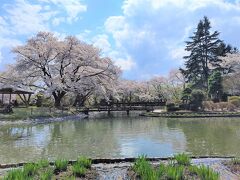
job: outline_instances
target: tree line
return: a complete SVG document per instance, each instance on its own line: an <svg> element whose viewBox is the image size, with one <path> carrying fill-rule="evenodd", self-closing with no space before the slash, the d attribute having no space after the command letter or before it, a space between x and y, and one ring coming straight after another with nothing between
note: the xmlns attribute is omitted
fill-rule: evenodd
<svg viewBox="0 0 240 180"><path fill-rule="evenodd" d="M168 76L157 76L145 81L139 81L125 80L121 78L121 69L115 65L111 58L103 56L100 49L77 39L75 36L69 36L63 39L58 38L52 32L40 32L31 38L24 44L16 47L12 50L16 58L16 62L8 67L0 76L0 81L1 85L9 85L24 88L29 88L37 92L37 99L54 99L54 107L59 107L65 104L83 106L87 104L93 104L102 100L108 100L112 99L123 102L144 101L157 101L162 99L166 99L168 103L172 103L189 107L195 105L195 109L199 108L203 100L209 100L220 101L226 99L226 95L240 95L240 83L239 76L240 65L238 49L226 43L219 38L220 33L217 31L212 31L210 22L208 18L204 17L198 24L196 29L193 34L186 43L185 50L189 53L184 58L185 62L184 67L170 71Z"/></svg>

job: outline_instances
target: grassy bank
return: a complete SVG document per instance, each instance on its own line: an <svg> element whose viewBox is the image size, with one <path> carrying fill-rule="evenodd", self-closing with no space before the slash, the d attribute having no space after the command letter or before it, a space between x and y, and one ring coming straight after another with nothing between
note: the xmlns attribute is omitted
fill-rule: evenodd
<svg viewBox="0 0 240 180"><path fill-rule="evenodd" d="M60 117L64 116L71 115L74 113L74 110L68 109L59 109L47 107L42 107L30 106L32 107L22 108L13 108L13 113L6 114L0 113L0 121L10 121L21 120L32 119L45 118Z"/></svg>
<svg viewBox="0 0 240 180"><path fill-rule="evenodd" d="M140 114L141 116L152 117L159 117L176 118L196 118L213 117L240 117L240 112L148 112Z"/></svg>

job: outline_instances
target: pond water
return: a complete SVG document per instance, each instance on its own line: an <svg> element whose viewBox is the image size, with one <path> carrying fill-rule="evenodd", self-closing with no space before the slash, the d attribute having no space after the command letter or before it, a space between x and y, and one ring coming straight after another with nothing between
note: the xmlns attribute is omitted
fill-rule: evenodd
<svg viewBox="0 0 240 180"><path fill-rule="evenodd" d="M167 157L179 152L187 152L193 155L220 155L224 156L231 155L240 155L239 146L240 148L240 118L231 118L181 119L151 118L135 116L133 117L119 117L87 119L79 121L69 121L29 126L0 126L0 163L9 163L36 160L42 158L48 158L51 160L58 158L75 159L80 155L85 155L94 158L102 158L137 157L138 155L145 154L150 157Z"/></svg>

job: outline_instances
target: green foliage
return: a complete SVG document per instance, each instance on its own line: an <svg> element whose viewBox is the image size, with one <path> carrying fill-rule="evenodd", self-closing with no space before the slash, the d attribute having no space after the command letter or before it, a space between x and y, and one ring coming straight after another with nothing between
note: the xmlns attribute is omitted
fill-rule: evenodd
<svg viewBox="0 0 240 180"><path fill-rule="evenodd" d="M133 168L136 173L143 179L146 180L156 180L157 178L157 172L155 171L154 170L149 162L146 160L146 156L142 155L141 157L140 155L134 164Z"/></svg>
<svg viewBox="0 0 240 180"><path fill-rule="evenodd" d="M174 158L177 162L178 165L188 166L191 165L191 159L187 154L183 153L182 154L178 154L174 156Z"/></svg>
<svg viewBox="0 0 240 180"><path fill-rule="evenodd" d="M11 169L3 179L6 180L30 180L30 178L21 170L23 169L12 169L12 171Z"/></svg>
<svg viewBox="0 0 240 180"><path fill-rule="evenodd" d="M46 107L52 107L53 105L53 100L49 97L45 97L43 93L38 93L36 96L36 106L39 107L43 107L41 106Z"/></svg>
<svg viewBox="0 0 240 180"><path fill-rule="evenodd" d="M82 177L85 176L86 172L87 169L85 167L78 163L74 163L76 164L73 164L72 169L74 175L78 177Z"/></svg>
<svg viewBox="0 0 240 180"><path fill-rule="evenodd" d="M167 166L166 171L166 179L171 180L179 180L183 179L184 175L184 167L182 166Z"/></svg>
<svg viewBox="0 0 240 180"><path fill-rule="evenodd" d="M65 177L64 180L75 180L76 179L75 176L71 176L69 177Z"/></svg>
<svg viewBox="0 0 240 180"><path fill-rule="evenodd" d="M84 156L80 157L77 159L77 163L82 166L86 168L91 168L92 161L90 161L92 160L86 157L82 157Z"/></svg>
<svg viewBox="0 0 240 180"><path fill-rule="evenodd" d="M219 179L219 174L215 172L208 167L203 166L203 165L199 167L197 166L193 166L190 164L191 160L189 156L183 153L181 154L176 155L165 165L161 163L160 163L159 167L156 169L146 160L146 156L141 156L136 160L134 164L133 169L140 177L140 179L147 180L157 180L161 179L174 180L180 180L185 179L188 175L188 177L192 175L193 175L192 178L198 177L195 179L208 180L215 180ZM175 161L177 161L177 165L176 163ZM189 174L190 171L190 175Z"/></svg>
<svg viewBox="0 0 240 180"><path fill-rule="evenodd" d="M39 168L45 168L49 166L49 161L47 159L43 159L37 162Z"/></svg>
<svg viewBox="0 0 240 180"><path fill-rule="evenodd" d="M176 104L172 103L170 103L166 105L167 112L171 112L179 110L179 108L174 105Z"/></svg>
<svg viewBox="0 0 240 180"><path fill-rule="evenodd" d="M218 180L219 178L219 174L216 172L215 172L211 169L210 168L203 165L199 166L201 167L193 166L192 165L189 169L190 172L195 174L202 180Z"/></svg>
<svg viewBox="0 0 240 180"><path fill-rule="evenodd" d="M35 175L38 169L38 165L33 163L28 163L23 166L23 171L27 176L31 176Z"/></svg>
<svg viewBox="0 0 240 180"><path fill-rule="evenodd" d="M47 170L41 173L39 179L42 180L51 180L54 174L53 173L53 169L49 168Z"/></svg>
<svg viewBox="0 0 240 180"><path fill-rule="evenodd" d="M223 93L222 76L220 72L218 71L214 71L212 75L209 77L208 82L208 93L211 98L215 101L219 102L221 98Z"/></svg>
<svg viewBox="0 0 240 180"><path fill-rule="evenodd" d="M195 110L196 111L200 108L202 108L202 103L205 97L205 95L203 91L196 89L198 90L193 90L191 94L190 107L191 110Z"/></svg>
<svg viewBox="0 0 240 180"><path fill-rule="evenodd" d="M189 52L189 55L184 57L184 59L186 59L185 65L186 69L185 70L181 70L187 81L188 82L192 83L195 87L203 89L207 87L208 78L211 71L209 68L209 64L211 64L212 68L216 69L220 67L220 62L222 61L218 58L219 54L216 50L220 46L221 40L219 40L218 35L219 37L219 32L215 31L211 34L211 27L210 22L207 17L204 17L198 24L196 33L194 31L194 35L190 37L190 41L186 42L187 44L185 49ZM220 54L223 55L225 54Z"/></svg>
<svg viewBox="0 0 240 180"><path fill-rule="evenodd" d="M58 171L66 171L67 170L68 162L68 161L63 159L59 159L55 161L55 170Z"/></svg>
<svg viewBox="0 0 240 180"><path fill-rule="evenodd" d="M189 87L188 87L184 89L182 93L182 98L181 98L184 102L188 102L190 100L190 96L192 92L192 89Z"/></svg>
<svg viewBox="0 0 240 180"><path fill-rule="evenodd" d="M229 96L228 98L228 102L236 106L236 107L240 107L240 96Z"/></svg>

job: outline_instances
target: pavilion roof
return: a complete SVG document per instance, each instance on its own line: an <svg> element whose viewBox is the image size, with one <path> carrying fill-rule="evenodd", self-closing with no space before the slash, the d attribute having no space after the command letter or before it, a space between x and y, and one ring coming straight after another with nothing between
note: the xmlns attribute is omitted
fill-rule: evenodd
<svg viewBox="0 0 240 180"><path fill-rule="evenodd" d="M34 91L29 90L18 87L17 87L10 85L3 85L5 86L0 86L0 94L34 94Z"/></svg>

